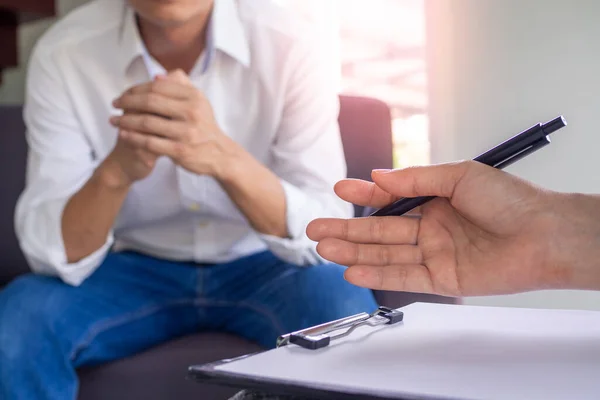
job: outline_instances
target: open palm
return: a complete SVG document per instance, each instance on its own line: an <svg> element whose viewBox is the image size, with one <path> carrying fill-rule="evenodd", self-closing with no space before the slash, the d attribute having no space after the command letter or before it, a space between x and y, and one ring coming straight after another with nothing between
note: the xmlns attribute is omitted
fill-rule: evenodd
<svg viewBox="0 0 600 400"><path fill-rule="evenodd" d="M318 242L317 251L327 260L350 267L346 273L346 279L357 285L376 289L406 291L459 296L509 293L538 289L542 286L553 286L549 277L557 275L560 271L548 274L547 267L551 265L552 233L556 220L551 198L544 191L510 175L474 162L386 172L373 172L374 183L356 180L344 180L336 185L336 193L345 200L360 205L381 207L401 197L428 196L440 196L409 215L400 217L374 217L350 219L321 219L313 221L307 228L308 237Z"/></svg>

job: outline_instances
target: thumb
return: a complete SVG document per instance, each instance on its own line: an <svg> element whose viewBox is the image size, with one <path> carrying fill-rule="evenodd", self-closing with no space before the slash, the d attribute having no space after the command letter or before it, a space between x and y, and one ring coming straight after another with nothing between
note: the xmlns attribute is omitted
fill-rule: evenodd
<svg viewBox="0 0 600 400"><path fill-rule="evenodd" d="M375 184L385 191L397 197L433 196L451 198L458 183L466 175L474 169L485 168L482 164L470 161L463 162L420 167L412 167L404 169L392 170L375 170L372 174L372 178Z"/></svg>
<svg viewBox="0 0 600 400"><path fill-rule="evenodd" d="M180 69L176 69L176 70L171 71L165 76L157 76L157 79L169 79L173 81L177 82L181 84L185 84L189 82L190 81L188 76L184 71Z"/></svg>

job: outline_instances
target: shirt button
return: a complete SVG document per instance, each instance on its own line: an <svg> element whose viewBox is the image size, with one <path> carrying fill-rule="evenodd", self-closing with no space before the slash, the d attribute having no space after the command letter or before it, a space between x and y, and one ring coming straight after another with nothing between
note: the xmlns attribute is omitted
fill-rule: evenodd
<svg viewBox="0 0 600 400"><path fill-rule="evenodd" d="M198 203L193 203L189 205L189 210L192 211L199 211L200 209L200 204Z"/></svg>
<svg viewBox="0 0 600 400"><path fill-rule="evenodd" d="M200 222L198 225L199 228L206 228L209 224L209 222L207 221L203 221L205 222Z"/></svg>

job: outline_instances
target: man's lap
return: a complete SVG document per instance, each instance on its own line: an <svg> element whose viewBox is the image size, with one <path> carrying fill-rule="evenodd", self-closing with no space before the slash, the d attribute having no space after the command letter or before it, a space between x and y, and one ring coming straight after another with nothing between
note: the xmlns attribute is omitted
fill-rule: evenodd
<svg viewBox="0 0 600 400"><path fill-rule="evenodd" d="M69 286L56 278L29 274L16 279L0 295L0 347L15 341L2 335L10 335L17 326L33 347L46 341L59 342L60 348L75 366L94 364L136 353L179 334L183 334L196 327L193 298L186 298L165 286L162 290L150 279L149 266L126 271L135 258L126 255L111 254L97 271L78 287Z"/></svg>
<svg viewBox="0 0 600 400"><path fill-rule="evenodd" d="M362 311L370 311L375 305L371 292L354 287L343 280L343 267L327 264L311 267L301 267L285 264L269 253L262 253L227 264L196 268L193 264L165 262L136 254L110 254L103 265L79 287L68 286L56 278L30 275L19 278L0 293L0 346L5 346L12 340L2 334L12 334L11 327L19 326L19 332L36 332L31 340L43 340L45 335L56 334L75 366L92 364L118 358L138 352L175 337L206 329L231 331L268 347L273 346L278 335L283 333Z"/></svg>
<svg viewBox="0 0 600 400"><path fill-rule="evenodd" d="M343 279L344 267L333 264L323 264L306 267L283 263L270 253L264 252L253 256L238 264L234 262L230 267L232 271L226 280L211 279L210 270L207 275L207 281L213 281L212 285L206 285L206 299L214 305L220 303L224 305L223 309L213 308L219 313L212 316L217 328L235 332L253 340L259 341L264 347L272 347L279 335L306 327L365 311L371 312L376 306L372 291L353 286Z"/></svg>

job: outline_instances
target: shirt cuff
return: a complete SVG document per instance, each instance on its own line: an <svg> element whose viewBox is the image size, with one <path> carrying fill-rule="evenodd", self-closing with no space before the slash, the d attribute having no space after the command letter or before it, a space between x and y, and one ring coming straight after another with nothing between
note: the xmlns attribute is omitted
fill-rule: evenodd
<svg viewBox="0 0 600 400"><path fill-rule="evenodd" d="M100 248L84 258L74 263L66 263L66 256L65 259L65 263L58 268L58 272L61 279L66 283L73 286L78 286L93 273L104 260L112 244L113 240L112 235L109 235L106 241Z"/></svg>
<svg viewBox="0 0 600 400"><path fill-rule="evenodd" d="M64 282L73 286L79 286L101 264L114 240L111 230L104 244L90 255L74 263L68 263L62 233L62 215L68 200L60 199L39 206L36 212L40 218L32 218L27 221L31 226L25 228L24 252L34 272L60 277Z"/></svg>
<svg viewBox="0 0 600 400"><path fill-rule="evenodd" d="M315 208L319 208L304 191L285 181L281 180L285 195L286 205L286 220L289 237L285 238L259 233L259 235L273 253L284 261L298 265L314 265L323 263L325 260L316 252L316 244L306 236L306 227L312 218L312 212Z"/></svg>

